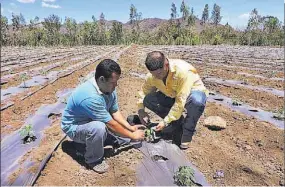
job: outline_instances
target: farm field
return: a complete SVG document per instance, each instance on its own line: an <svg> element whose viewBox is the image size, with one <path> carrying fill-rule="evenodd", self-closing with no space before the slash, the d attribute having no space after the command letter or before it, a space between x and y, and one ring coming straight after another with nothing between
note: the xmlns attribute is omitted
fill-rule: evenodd
<svg viewBox="0 0 285 187"><path fill-rule="evenodd" d="M36 186L53 185L63 186L68 185L97 185L136 185L137 179L136 170L143 156L139 150L133 148L107 159L110 166L109 172L100 175L86 169L82 156L75 151L75 146L70 139L66 138L60 128L60 114L64 107L66 99L73 89L91 75L99 61L105 58L112 58L120 64L122 73L117 90L119 98L119 106L125 117L137 113L137 95L147 71L144 65L144 61L147 53L156 50L162 51L170 58L177 58L184 59L196 67L207 88L211 91L204 114L200 119L197 126L197 130L189 149L183 151L187 157L203 174L210 185L238 185L243 186L284 185L284 112L282 116L284 109L284 50L280 48L235 46L210 46L206 45L198 46L148 46L132 45L130 46L98 46L42 48L14 47L3 47L1 61L1 185L18 185L31 184L32 180ZM221 116L227 123L227 127L220 131L212 131L204 126L204 120L210 116ZM34 129L37 139L29 144L23 144L19 135L20 128L30 123ZM36 180L35 175L43 165L45 160L50 153L51 157ZM214 178L215 173L220 170L224 173L224 178ZM239 106L233 106L233 102L242 104ZM279 119L272 117L279 115Z"/></svg>

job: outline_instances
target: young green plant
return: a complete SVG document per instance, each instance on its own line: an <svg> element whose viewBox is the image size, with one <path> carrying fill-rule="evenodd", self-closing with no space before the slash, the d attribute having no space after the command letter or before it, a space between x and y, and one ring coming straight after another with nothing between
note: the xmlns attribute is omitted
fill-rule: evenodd
<svg viewBox="0 0 285 187"><path fill-rule="evenodd" d="M31 124L27 124L29 125L26 125L19 131L20 135L22 138L24 144L26 143L30 143L31 141L35 141L36 137Z"/></svg>
<svg viewBox="0 0 285 187"><path fill-rule="evenodd" d="M23 81L24 86L23 87L23 88L27 88L26 81L27 79L28 81L28 77L27 73L23 73L21 74L20 75L20 80Z"/></svg>

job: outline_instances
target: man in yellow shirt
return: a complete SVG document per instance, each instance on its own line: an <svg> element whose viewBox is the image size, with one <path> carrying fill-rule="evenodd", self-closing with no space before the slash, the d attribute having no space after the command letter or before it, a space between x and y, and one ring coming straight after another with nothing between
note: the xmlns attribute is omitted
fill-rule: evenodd
<svg viewBox="0 0 285 187"><path fill-rule="evenodd" d="M145 64L149 72L143 85L142 84L142 89L139 93L139 98L138 105L139 109L138 113L142 124L147 125L149 121L149 117L144 108L146 107L157 114L163 119L156 127L156 131L162 131L163 134L170 134L174 135L173 140L181 149L187 149L195 131L196 125L205 108L208 92L194 67L185 61L177 59L167 59L163 53L158 51L153 51L147 55ZM183 111L185 111L186 115L182 115Z"/></svg>

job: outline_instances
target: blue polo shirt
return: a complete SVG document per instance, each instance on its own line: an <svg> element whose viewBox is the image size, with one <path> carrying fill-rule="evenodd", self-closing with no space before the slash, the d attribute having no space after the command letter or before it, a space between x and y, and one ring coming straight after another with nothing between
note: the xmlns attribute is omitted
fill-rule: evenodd
<svg viewBox="0 0 285 187"><path fill-rule="evenodd" d="M74 137L77 126L88 123L92 121L98 121L106 123L112 119L111 113L118 111L118 102L116 90L109 95L103 94L99 89L94 77L93 77L75 89L69 98L66 106L64 110L62 115L62 119L61 128L70 138Z"/></svg>

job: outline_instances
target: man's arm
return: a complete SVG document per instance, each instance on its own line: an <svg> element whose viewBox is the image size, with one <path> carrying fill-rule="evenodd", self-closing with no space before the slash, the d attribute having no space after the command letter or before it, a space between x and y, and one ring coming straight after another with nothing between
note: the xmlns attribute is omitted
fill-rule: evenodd
<svg viewBox="0 0 285 187"><path fill-rule="evenodd" d="M184 109L184 107L186 103L186 101L192 86L193 86L193 81L187 77L183 77L177 82L179 83L176 90L177 92L177 96L175 97L175 101L168 114L156 127L156 131L160 131L172 122L178 120L181 116Z"/></svg>
<svg viewBox="0 0 285 187"><path fill-rule="evenodd" d="M144 131L142 130L137 130L133 132L129 131L129 130L124 128L121 124L114 120L111 115L106 109L104 105L104 100L99 98L97 99L87 99L82 102L81 105L86 113L92 120L104 122L108 128L109 128L113 131L126 137L136 140L140 140L144 138ZM115 110L115 106L113 109Z"/></svg>
<svg viewBox="0 0 285 187"><path fill-rule="evenodd" d="M185 106L187 98L192 87L194 83L192 79L188 76L186 76L182 78L177 82L179 83L176 90L177 92L177 94L175 98L175 102L171 108L168 114L164 119L163 121L167 124L172 123L170 122L178 120L181 116Z"/></svg>
<svg viewBox="0 0 285 187"><path fill-rule="evenodd" d="M142 130L138 130L134 132L129 131L129 130L124 128L123 126L113 119L107 122L107 127L111 129L112 131L117 133L121 135L122 136L130 138L136 140L140 140L144 138L144 131Z"/></svg>
<svg viewBox="0 0 285 187"><path fill-rule="evenodd" d="M128 130L132 132L134 132L141 126L139 125L131 126L125 119L119 109L118 104L117 94L115 91L114 96L114 100L112 105L109 111L110 111L110 113L113 119L119 124Z"/></svg>
<svg viewBox="0 0 285 187"><path fill-rule="evenodd" d="M116 121L124 127L130 131L134 132L136 129L128 123L122 115L120 111L119 110L116 112L111 114L114 120Z"/></svg>

